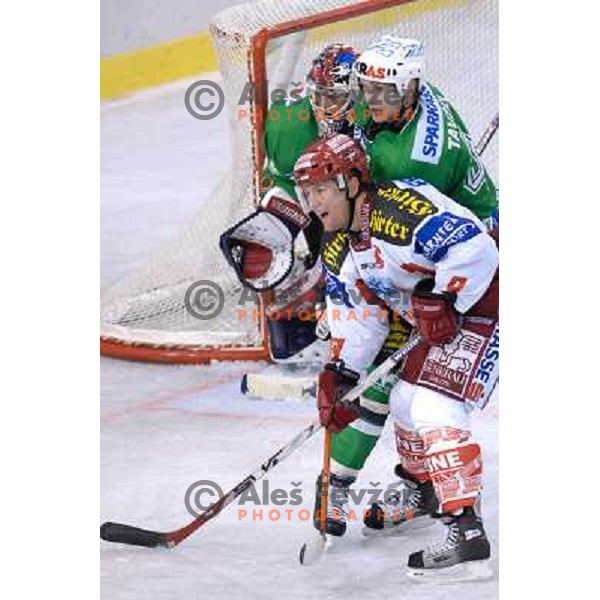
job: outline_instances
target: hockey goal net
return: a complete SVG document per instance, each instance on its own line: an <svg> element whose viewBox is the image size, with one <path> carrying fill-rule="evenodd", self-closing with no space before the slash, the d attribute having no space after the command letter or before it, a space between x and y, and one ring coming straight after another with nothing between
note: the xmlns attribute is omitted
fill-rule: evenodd
<svg viewBox="0 0 600 600"><path fill-rule="evenodd" d="M303 82L311 61L326 44L340 42L360 50L385 33L424 40L429 81L442 89L461 114L474 137L482 133L498 108L498 0L263 0L229 8L215 15L210 28L220 63L220 84L224 90L232 145L232 174L220 183L185 231L149 260L145 267L103 291L101 299L101 352L106 355L141 360L202 363L212 360L252 360L269 358L260 302L249 305L245 295L246 316L241 317L242 288L221 254L217 243L221 232L252 211L260 195L260 181L264 158L261 142L271 89L290 89L291 82ZM256 92L248 116L240 119L238 100L249 81ZM497 135L483 157L494 179L498 174ZM189 310L189 301L205 303L204 314L211 318L198 318L198 312Z"/></svg>

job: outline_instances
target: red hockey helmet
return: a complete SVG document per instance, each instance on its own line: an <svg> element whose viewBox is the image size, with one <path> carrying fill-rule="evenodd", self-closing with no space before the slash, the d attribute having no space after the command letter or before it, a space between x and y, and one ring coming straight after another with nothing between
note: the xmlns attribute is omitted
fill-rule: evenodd
<svg viewBox="0 0 600 600"><path fill-rule="evenodd" d="M309 146L296 162L294 169L294 178L298 186L303 187L329 180L336 180L340 189L345 189L348 179L353 176L357 176L362 183L367 182L369 178L366 155L364 151L358 143L348 136L341 134L334 134L319 140Z"/></svg>

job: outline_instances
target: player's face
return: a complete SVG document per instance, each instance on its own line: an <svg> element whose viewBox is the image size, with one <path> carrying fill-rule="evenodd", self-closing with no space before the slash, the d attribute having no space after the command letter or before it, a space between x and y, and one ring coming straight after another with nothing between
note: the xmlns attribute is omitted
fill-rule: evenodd
<svg viewBox="0 0 600 600"><path fill-rule="evenodd" d="M365 80L361 80L360 85L367 104L371 112L372 119L376 122L394 121L394 117L399 118L399 112L402 105L402 101L401 97L398 93L394 84L386 83L381 83Z"/></svg>
<svg viewBox="0 0 600 600"><path fill-rule="evenodd" d="M340 190L336 182L332 180L324 182L308 186L303 188L303 192L309 204L311 210L313 210L322 223L325 231L331 232L347 228L350 216L349 213L350 208L344 190Z"/></svg>
<svg viewBox="0 0 600 600"><path fill-rule="evenodd" d="M348 105L349 94L343 91L335 91L317 87L311 93L311 99L314 107L318 110L322 111L329 116L341 115Z"/></svg>
<svg viewBox="0 0 600 600"><path fill-rule="evenodd" d="M364 95L366 103L371 111L372 119L376 122L389 122L403 118L404 109L412 107L416 99L418 81L414 79L408 82L404 95L400 95L394 83L381 83L360 79L360 87Z"/></svg>

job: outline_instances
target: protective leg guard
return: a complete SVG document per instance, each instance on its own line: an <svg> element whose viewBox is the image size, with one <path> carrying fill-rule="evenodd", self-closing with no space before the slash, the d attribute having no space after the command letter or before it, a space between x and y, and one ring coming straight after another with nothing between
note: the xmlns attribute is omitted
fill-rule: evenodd
<svg viewBox="0 0 600 600"><path fill-rule="evenodd" d="M425 445L425 441L419 433L406 429L397 423L395 425L395 432L396 444L402 469L406 473L415 481L430 481L429 472L426 460Z"/></svg>
<svg viewBox="0 0 600 600"><path fill-rule="evenodd" d="M474 505L482 489L482 463L480 446L473 441L469 432L458 429L446 427L429 431L423 435L427 468L439 502L441 513L452 513Z"/></svg>

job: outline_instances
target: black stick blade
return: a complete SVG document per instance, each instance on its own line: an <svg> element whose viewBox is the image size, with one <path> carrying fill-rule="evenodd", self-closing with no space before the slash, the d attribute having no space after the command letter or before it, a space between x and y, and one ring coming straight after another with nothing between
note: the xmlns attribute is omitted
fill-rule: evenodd
<svg viewBox="0 0 600 600"><path fill-rule="evenodd" d="M106 541L148 547L155 547L160 546L169 547L165 534L113 522L106 522L101 525L100 532L100 538Z"/></svg>

